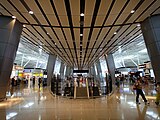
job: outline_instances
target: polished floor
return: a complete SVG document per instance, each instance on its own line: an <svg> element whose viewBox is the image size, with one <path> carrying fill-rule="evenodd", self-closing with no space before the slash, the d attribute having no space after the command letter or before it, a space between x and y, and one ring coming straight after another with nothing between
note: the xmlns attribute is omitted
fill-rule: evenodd
<svg viewBox="0 0 160 120"><path fill-rule="evenodd" d="M154 103L155 101L155 93L154 88L151 84L149 87L145 87L144 91L148 100L151 104L149 106L145 105L141 99L141 105L136 105L135 100L135 93L131 89L130 85L124 83L120 88L115 90L111 96L97 98L95 99L74 99L66 98L58 96L55 96L50 93L49 88L40 88L40 90L36 87L27 87L21 86L17 87L13 87L8 91L7 96L8 99L6 101L0 102L0 120L156 120L160 119L160 106L157 107Z"/></svg>

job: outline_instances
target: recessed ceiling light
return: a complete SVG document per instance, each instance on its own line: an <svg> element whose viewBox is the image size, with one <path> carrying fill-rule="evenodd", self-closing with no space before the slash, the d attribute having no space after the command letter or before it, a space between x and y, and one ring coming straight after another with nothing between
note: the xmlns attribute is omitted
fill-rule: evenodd
<svg viewBox="0 0 160 120"><path fill-rule="evenodd" d="M17 16L12 16L13 19L17 18L15 17Z"/></svg>
<svg viewBox="0 0 160 120"><path fill-rule="evenodd" d="M80 36L83 36L83 34L80 34Z"/></svg>
<svg viewBox="0 0 160 120"><path fill-rule="evenodd" d="M49 34L48 31L47 34Z"/></svg>
<svg viewBox="0 0 160 120"><path fill-rule="evenodd" d="M23 27L26 27L24 24Z"/></svg>
<svg viewBox="0 0 160 120"><path fill-rule="evenodd" d="M29 11L29 14L33 14L33 11Z"/></svg>
<svg viewBox="0 0 160 120"><path fill-rule="evenodd" d="M134 13L135 11L136 10L131 10L131 13Z"/></svg>
<svg viewBox="0 0 160 120"><path fill-rule="evenodd" d="M114 35L118 34L116 33L118 32L114 32Z"/></svg>
<svg viewBox="0 0 160 120"><path fill-rule="evenodd" d="M80 16L84 16L84 13L81 13Z"/></svg>
<svg viewBox="0 0 160 120"><path fill-rule="evenodd" d="M140 27L142 25L138 24L137 23L137 27Z"/></svg>

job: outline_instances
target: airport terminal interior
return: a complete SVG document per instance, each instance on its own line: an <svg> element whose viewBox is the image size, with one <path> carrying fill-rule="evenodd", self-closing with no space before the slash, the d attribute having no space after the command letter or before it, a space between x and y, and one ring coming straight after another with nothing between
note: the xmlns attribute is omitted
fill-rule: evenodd
<svg viewBox="0 0 160 120"><path fill-rule="evenodd" d="M160 66L160 0L0 0L0 120L160 120Z"/></svg>

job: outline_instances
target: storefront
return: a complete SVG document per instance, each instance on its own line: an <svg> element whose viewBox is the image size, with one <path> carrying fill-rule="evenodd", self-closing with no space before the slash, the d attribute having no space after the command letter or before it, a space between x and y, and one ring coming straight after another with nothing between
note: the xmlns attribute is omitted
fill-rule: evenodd
<svg viewBox="0 0 160 120"><path fill-rule="evenodd" d="M22 78L23 77L23 73L24 67L16 65L13 65L12 73L11 74L11 78L15 77L19 77Z"/></svg>

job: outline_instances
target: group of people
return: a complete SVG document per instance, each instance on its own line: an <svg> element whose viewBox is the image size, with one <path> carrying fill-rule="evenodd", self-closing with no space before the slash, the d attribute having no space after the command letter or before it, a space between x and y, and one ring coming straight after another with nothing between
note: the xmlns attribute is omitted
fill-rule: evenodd
<svg viewBox="0 0 160 120"><path fill-rule="evenodd" d="M136 92L136 104L140 104L139 100L139 96L141 96L144 101L145 105L149 105L150 104L147 100L142 90L142 86L144 85L148 85L148 78L146 76L142 77L140 75L138 76L130 76L129 78L130 82L133 86L133 88ZM157 91L155 104L158 105L160 104L160 82L157 82L156 85L156 91ZM116 77L116 79L115 83L118 88L119 88L120 84L122 84L124 80L125 80L127 79L123 76L125 75L120 75Z"/></svg>
<svg viewBox="0 0 160 120"><path fill-rule="evenodd" d="M150 104L147 100L142 90L142 78L139 76L138 76L136 81L133 86L133 87L136 91L136 104L140 104L139 100L139 96L140 94L145 103L145 105L149 105ZM156 95L156 99L155 103L158 107L160 99L160 82L157 82L156 85L156 90L157 94Z"/></svg>
<svg viewBox="0 0 160 120"><path fill-rule="evenodd" d="M20 78L17 76L13 76L15 77L12 77L11 81L11 85L14 86L16 86L20 84Z"/></svg>
<svg viewBox="0 0 160 120"><path fill-rule="evenodd" d="M148 104L149 106L149 103L146 98L142 90L142 78L139 76L138 76L136 81L133 86L134 86L134 87L136 91L136 104L140 104L139 100L139 96L140 94L142 98L144 101L146 106Z"/></svg>
<svg viewBox="0 0 160 120"><path fill-rule="evenodd" d="M116 82L115 83L118 88L119 88L120 84L123 84L124 80L126 80L125 76L123 74L116 77Z"/></svg>
<svg viewBox="0 0 160 120"><path fill-rule="evenodd" d="M19 85L21 82L27 84L29 84L27 79L25 78L20 79L19 77L14 77L16 76L12 77L11 82L11 83L9 81L9 87L10 85L10 84L13 86L11 87ZM43 87L43 80L40 76L37 81L38 83L38 84L39 89L42 85ZM36 81L36 79L34 75L30 80L31 81L33 86L35 85ZM31 83L30 82L30 84L31 84Z"/></svg>

